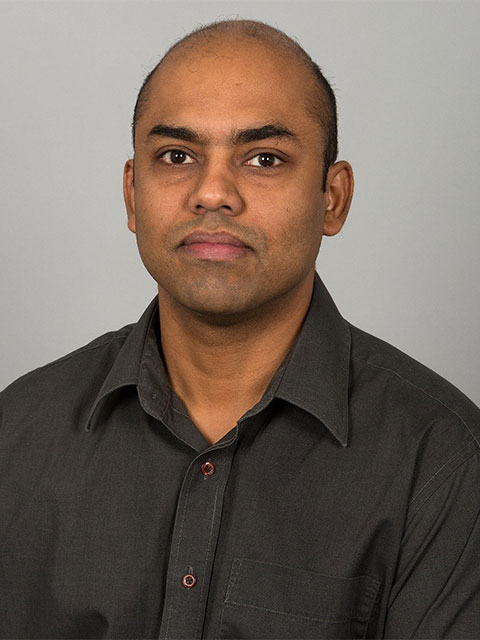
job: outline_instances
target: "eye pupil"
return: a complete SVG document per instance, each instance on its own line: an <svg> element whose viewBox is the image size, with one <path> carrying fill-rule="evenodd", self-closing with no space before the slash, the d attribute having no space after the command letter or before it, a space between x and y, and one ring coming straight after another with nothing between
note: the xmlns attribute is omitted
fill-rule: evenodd
<svg viewBox="0 0 480 640"><path fill-rule="evenodd" d="M170 158L172 163L176 164L180 164L184 162L186 158L186 153L182 151L176 150L170 152Z"/></svg>
<svg viewBox="0 0 480 640"><path fill-rule="evenodd" d="M275 161L274 156L271 154L264 153L259 155L259 164L262 166L266 167L273 166Z"/></svg>

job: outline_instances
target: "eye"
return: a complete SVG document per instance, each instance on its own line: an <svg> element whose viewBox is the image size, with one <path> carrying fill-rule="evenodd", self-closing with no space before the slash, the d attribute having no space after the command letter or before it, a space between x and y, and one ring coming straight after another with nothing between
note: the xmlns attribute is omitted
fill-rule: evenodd
<svg viewBox="0 0 480 640"><path fill-rule="evenodd" d="M167 164L181 165L184 164L190 164L194 162L193 158L184 151L177 149L174 149L163 152L159 157Z"/></svg>
<svg viewBox="0 0 480 640"><path fill-rule="evenodd" d="M247 161L247 165L257 167L268 168L276 166L284 162L279 157L272 153L263 152L256 155Z"/></svg>

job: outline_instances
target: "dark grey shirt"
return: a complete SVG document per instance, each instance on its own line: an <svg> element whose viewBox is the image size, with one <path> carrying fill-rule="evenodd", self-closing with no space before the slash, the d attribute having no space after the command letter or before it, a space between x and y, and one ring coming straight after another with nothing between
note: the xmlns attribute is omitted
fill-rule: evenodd
<svg viewBox="0 0 480 640"><path fill-rule="evenodd" d="M479 410L449 383L387 344L349 325L340 315L317 276L312 302L298 341L261 400L215 446L208 445L169 386L159 347L158 308L154 301L137 324L105 335L83 348L18 380L1 394L0 461L0 638L471 638L480 639L480 521Z"/></svg>

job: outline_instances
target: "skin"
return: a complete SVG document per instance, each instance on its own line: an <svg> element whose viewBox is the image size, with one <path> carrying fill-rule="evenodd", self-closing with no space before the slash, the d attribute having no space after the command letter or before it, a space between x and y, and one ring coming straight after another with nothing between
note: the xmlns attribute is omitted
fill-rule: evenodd
<svg viewBox="0 0 480 640"><path fill-rule="evenodd" d="M286 50L245 37L226 34L176 52L163 63L153 78L147 105L137 124L135 158L125 164L124 189L129 229L136 234L142 261L158 284L162 348L172 387L178 393L195 423L210 444L218 440L258 401L298 335L311 298L316 258L323 235L336 235L347 217L353 191L353 177L350 165L341 161L329 168L326 192L322 191L324 135L320 125L310 116L301 97L315 88L309 72ZM211 234L207 242L184 243L185 238L196 232ZM213 234L231 233L243 246L234 248Z"/></svg>

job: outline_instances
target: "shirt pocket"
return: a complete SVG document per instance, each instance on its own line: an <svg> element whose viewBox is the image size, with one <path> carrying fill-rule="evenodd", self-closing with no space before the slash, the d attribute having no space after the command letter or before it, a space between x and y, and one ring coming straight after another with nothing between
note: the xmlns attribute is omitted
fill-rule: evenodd
<svg viewBox="0 0 480 640"><path fill-rule="evenodd" d="M250 639L365 638L380 584L378 581L368 576L362 576L350 578L333 577L289 567L246 559L234 558L221 617L220 638Z"/></svg>

